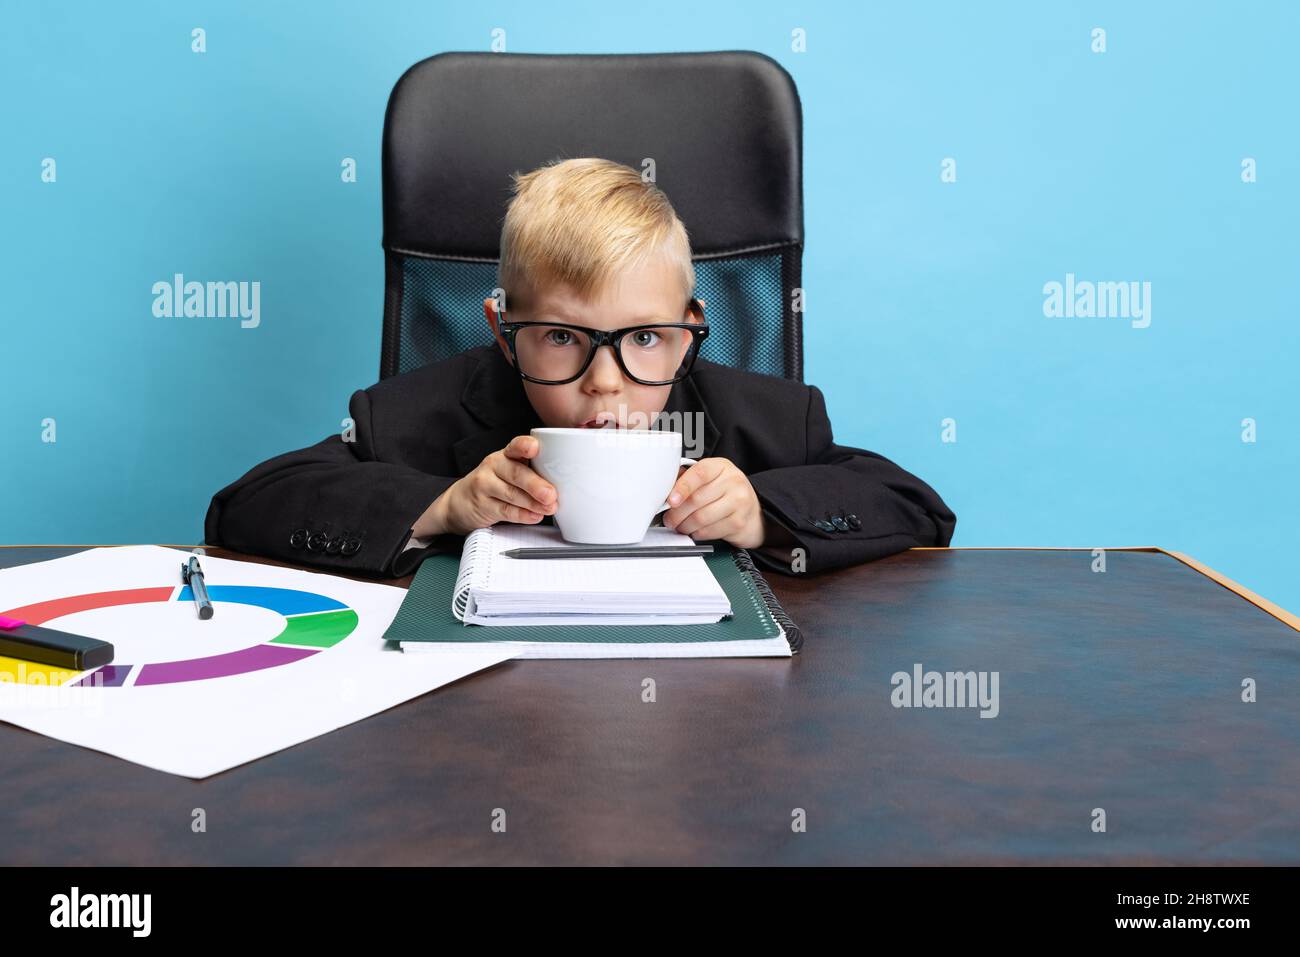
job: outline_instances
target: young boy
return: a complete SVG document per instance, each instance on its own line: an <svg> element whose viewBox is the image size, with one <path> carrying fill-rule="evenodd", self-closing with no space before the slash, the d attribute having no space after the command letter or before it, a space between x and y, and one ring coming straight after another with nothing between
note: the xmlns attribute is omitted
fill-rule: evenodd
<svg viewBox="0 0 1300 957"><path fill-rule="evenodd" d="M749 549L760 565L777 571L813 573L871 560L915 546L947 546L956 517L931 487L876 453L835 444L822 393L814 386L695 359L705 304L693 298L694 274L687 234L665 195L630 166L584 157L553 163L515 178L515 192L504 222L498 280L504 296L483 300L495 343L386 380L350 397L351 431L266 461L214 495L204 523L207 544L343 572L384 577L408 575L431 551L458 551L469 531L499 522L552 523L556 490L529 466L538 444L528 433L533 427L673 427L684 434L684 455L698 460L680 471L662 524L698 541L718 540ZM625 329L615 341L598 334Z"/></svg>

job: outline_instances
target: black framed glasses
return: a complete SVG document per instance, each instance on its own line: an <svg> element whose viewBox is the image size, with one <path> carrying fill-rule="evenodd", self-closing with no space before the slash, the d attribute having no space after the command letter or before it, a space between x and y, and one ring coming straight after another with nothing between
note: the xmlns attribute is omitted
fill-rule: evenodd
<svg viewBox="0 0 1300 957"><path fill-rule="evenodd" d="M510 322L502 318L497 325L510 350L514 366L523 379L540 384L567 384L584 375L600 346L611 345L620 369L631 380L644 385L666 385L679 381L691 371L702 341L708 336L708 324L701 322L656 322L609 330L600 330L569 323L542 321ZM702 306L693 298L687 309L702 319Z"/></svg>

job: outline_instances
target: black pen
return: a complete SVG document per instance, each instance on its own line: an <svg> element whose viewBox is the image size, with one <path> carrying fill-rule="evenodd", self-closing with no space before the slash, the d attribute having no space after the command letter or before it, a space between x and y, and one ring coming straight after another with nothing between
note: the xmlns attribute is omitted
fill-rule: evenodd
<svg viewBox="0 0 1300 957"><path fill-rule="evenodd" d="M711 554L715 548L711 545L673 546L576 546L512 548L501 552L508 557L526 559L569 558L636 558L689 556Z"/></svg>
<svg viewBox="0 0 1300 957"><path fill-rule="evenodd" d="M183 563L181 567L181 575L183 583L190 586L200 621L213 618L214 609L209 599L202 570L199 565L197 557L191 556L187 563Z"/></svg>

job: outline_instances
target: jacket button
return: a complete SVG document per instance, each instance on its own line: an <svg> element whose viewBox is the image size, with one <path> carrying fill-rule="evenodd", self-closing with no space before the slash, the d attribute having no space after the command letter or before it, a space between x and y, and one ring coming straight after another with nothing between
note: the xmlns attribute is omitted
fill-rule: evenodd
<svg viewBox="0 0 1300 957"><path fill-rule="evenodd" d="M325 549L326 553L331 555L336 554L340 551L344 541L341 536L337 536L328 540Z"/></svg>
<svg viewBox="0 0 1300 957"><path fill-rule="evenodd" d="M818 519L813 523L819 529L826 532L834 532L836 527L830 522L823 519Z"/></svg>
<svg viewBox="0 0 1300 957"><path fill-rule="evenodd" d="M289 542L290 546L295 549L300 549L304 547L308 539L308 534L307 530L303 528L299 528L292 533Z"/></svg>
<svg viewBox="0 0 1300 957"><path fill-rule="evenodd" d="M313 551L322 551L325 547L327 543L327 537L322 532L316 532L309 536L307 543L308 550Z"/></svg>
<svg viewBox="0 0 1300 957"><path fill-rule="evenodd" d="M341 544L341 551L344 556L351 556L355 554L360 550L361 542L357 539L348 539Z"/></svg>
<svg viewBox="0 0 1300 957"><path fill-rule="evenodd" d="M856 514L850 513L847 517L847 522L851 529L856 531L861 529L862 525L861 521Z"/></svg>
<svg viewBox="0 0 1300 957"><path fill-rule="evenodd" d="M841 532L845 532L849 530L849 523L842 517L837 515L831 518L831 521L835 529Z"/></svg>

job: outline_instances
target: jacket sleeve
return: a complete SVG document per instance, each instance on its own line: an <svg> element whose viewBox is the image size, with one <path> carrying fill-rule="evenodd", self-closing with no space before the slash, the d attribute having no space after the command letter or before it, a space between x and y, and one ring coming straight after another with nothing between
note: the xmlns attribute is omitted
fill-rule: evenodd
<svg viewBox="0 0 1300 957"><path fill-rule="evenodd" d="M948 546L953 534L957 518L935 491L918 478L877 453L835 444L823 396L817 386L809 386L806 428L805 464L756 472L749 477L774 533L763 548L752 550L756 562L781 573L818 572L870 561L916 546ZM829 530L816 524L838 517L848 528L843 530L832 523ZM795 566L795 547L803 549L803 567Z"/></svg>
<svg viewBox="0 0 1300 957"><path fill-rule="evenodd" d="M463 537L448 535L434 537L427 548L404 550L415 521L457 478L431 475L409 466L376 460L370 398L365 391L356 391L348 404L355 428L350 442L337 433L310 447L280 455L257 466L213 496L205 520L206 544L292 563L365 576L388 578L409 574L423 558L434 551L459 550Z"/></svg>

